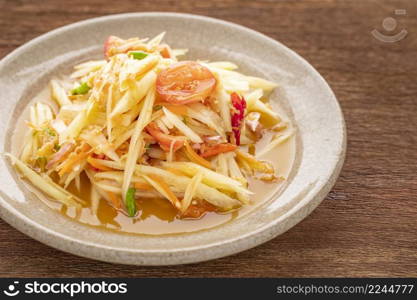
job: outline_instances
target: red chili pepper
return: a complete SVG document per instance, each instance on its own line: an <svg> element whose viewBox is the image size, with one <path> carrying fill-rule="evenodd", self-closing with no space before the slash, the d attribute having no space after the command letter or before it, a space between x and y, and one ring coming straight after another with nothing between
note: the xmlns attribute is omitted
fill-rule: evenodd
<svg viewBox="0 0 417 300"><path fill-rule="evenodd" d="M232 130L234 134L236 143L236 145L240 145L240 141L241 129L243 123L244 115L246 107L246 102L244 98L239 96L239 95L235 92L231 94L231 100L233 108L231 114L231 120Z"/></svg>

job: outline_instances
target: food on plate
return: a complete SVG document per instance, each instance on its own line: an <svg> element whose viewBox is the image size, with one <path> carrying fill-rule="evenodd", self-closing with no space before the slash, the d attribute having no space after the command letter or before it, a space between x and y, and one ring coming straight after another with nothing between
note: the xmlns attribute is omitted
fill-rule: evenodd
<svg viewBox="0 0 417 300"><path fill-rule="evenodd" d="M288 125L269 103L268 97L276 85L268 80L239 73L236 65L230 62L218 62L179 60L187 51L183 49L173 49L163 41L163 33L151 39L109 37L104 44L104 60L88 61L75 66L75 70L68 78L51 80L50 87L52 103L45 101L36 102L30 109L27 131L20 155L6 154L23 177L44 194L68 207L89 207L94 214L98 213L103 201L127 218L138 218L147 203L164 201L174 211L178 219L198 219L209 213L228 213L250 204L253 192L249 181L253 179L268 183L284 180L272 164L263 157L291 137L291 132L283 131ZM268 139L262 149L258 149L258 141ZM88 193L79 192L88 183Z"/></svg>

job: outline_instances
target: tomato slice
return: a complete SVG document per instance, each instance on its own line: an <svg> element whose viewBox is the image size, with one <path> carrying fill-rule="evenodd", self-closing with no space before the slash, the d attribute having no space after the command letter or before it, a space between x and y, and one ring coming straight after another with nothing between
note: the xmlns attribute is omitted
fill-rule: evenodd
<svg viewBox="0 0 417 300"><path fill-rule="evenodd" d="M209 69L196 62L190 61L183 61L172 65L158 74L156 85L157 92L162 101L164 101L178 105L204 101L214 90L216 82L215 78Z"/></svg>

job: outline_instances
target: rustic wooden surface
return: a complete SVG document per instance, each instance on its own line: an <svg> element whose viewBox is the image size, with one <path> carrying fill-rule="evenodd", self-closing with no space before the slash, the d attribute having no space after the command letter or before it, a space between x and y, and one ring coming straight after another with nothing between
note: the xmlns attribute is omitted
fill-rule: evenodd
<svg viewBox="0 0 417 300"><path fill-rule="evenodd" d="M233 256L198 264L168 267L142 267L115 265L81 258L55 250L31 239L0 220L0 276L155 276L198 276L241 276L417 276L417 94L417 2L413 0L405 1L337 1L327 0L295 1L229 0L203 1L181 0L102 1L96 0L58 1L48 0L31 1L15 0L0 0L0 57L33 38L57 27L88 18L117 13L139 11L170 11L194 13L219 18L238 23L259 31L282 42L306 58L327 80L339 99L345 115L348 132L348 148L346 162L338 182L325 200L309 217L280 237L253 249ZM392 16L399 22L392 36L403 28L409 32L405 39L395 43L384 43L373 38L370 33L374 27L387 34L382 28L382 19ZM408 15L398 16L394 14L394 9L406 9Z"/></svg>

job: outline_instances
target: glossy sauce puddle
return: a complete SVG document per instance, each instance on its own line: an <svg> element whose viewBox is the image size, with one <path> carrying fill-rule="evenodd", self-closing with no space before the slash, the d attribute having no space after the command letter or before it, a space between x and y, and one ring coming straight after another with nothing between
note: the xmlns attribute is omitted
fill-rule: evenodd
<svg viewBox="0 0 417 300"><path fill-rule="evenodd" d="M82 208L80 212L66 207L48 198L25 181L25 186L34 193L49 207L60 212L65 216L76 220L87 225L120 232L151 235L175 234L198 231L216 227L251 212L274 194L285 186L285 181L276 183L265 183L259 180L249 179L249 189L255 193L251 198L254 203L228 214L209 213L197 220L183 220L175 218L176 212L166 199L142 199L138 201L140 212L137 218L130 218L114 209L103 200L100 203L97 217L92 213L89 207ZM272 163L278 176L288 177L294 163L296 146L295 138L291 137L288 141L278 146L261 158ZM30 101L17 121L14 136L12 140L12 153L19 156L21 151L23 138L27 131L25 122L29 117L29 106L37 102L52 104L48 87ZM72 183L69 188L71 192L84 199L89 201L90 189L89 184L86 178L81 179L81 192L77 191ZM275 102L270 101L273 107L285 121L289 119L282 108ZM257 151L260 151L267 141L267 134L258 144Z"/></svg>

